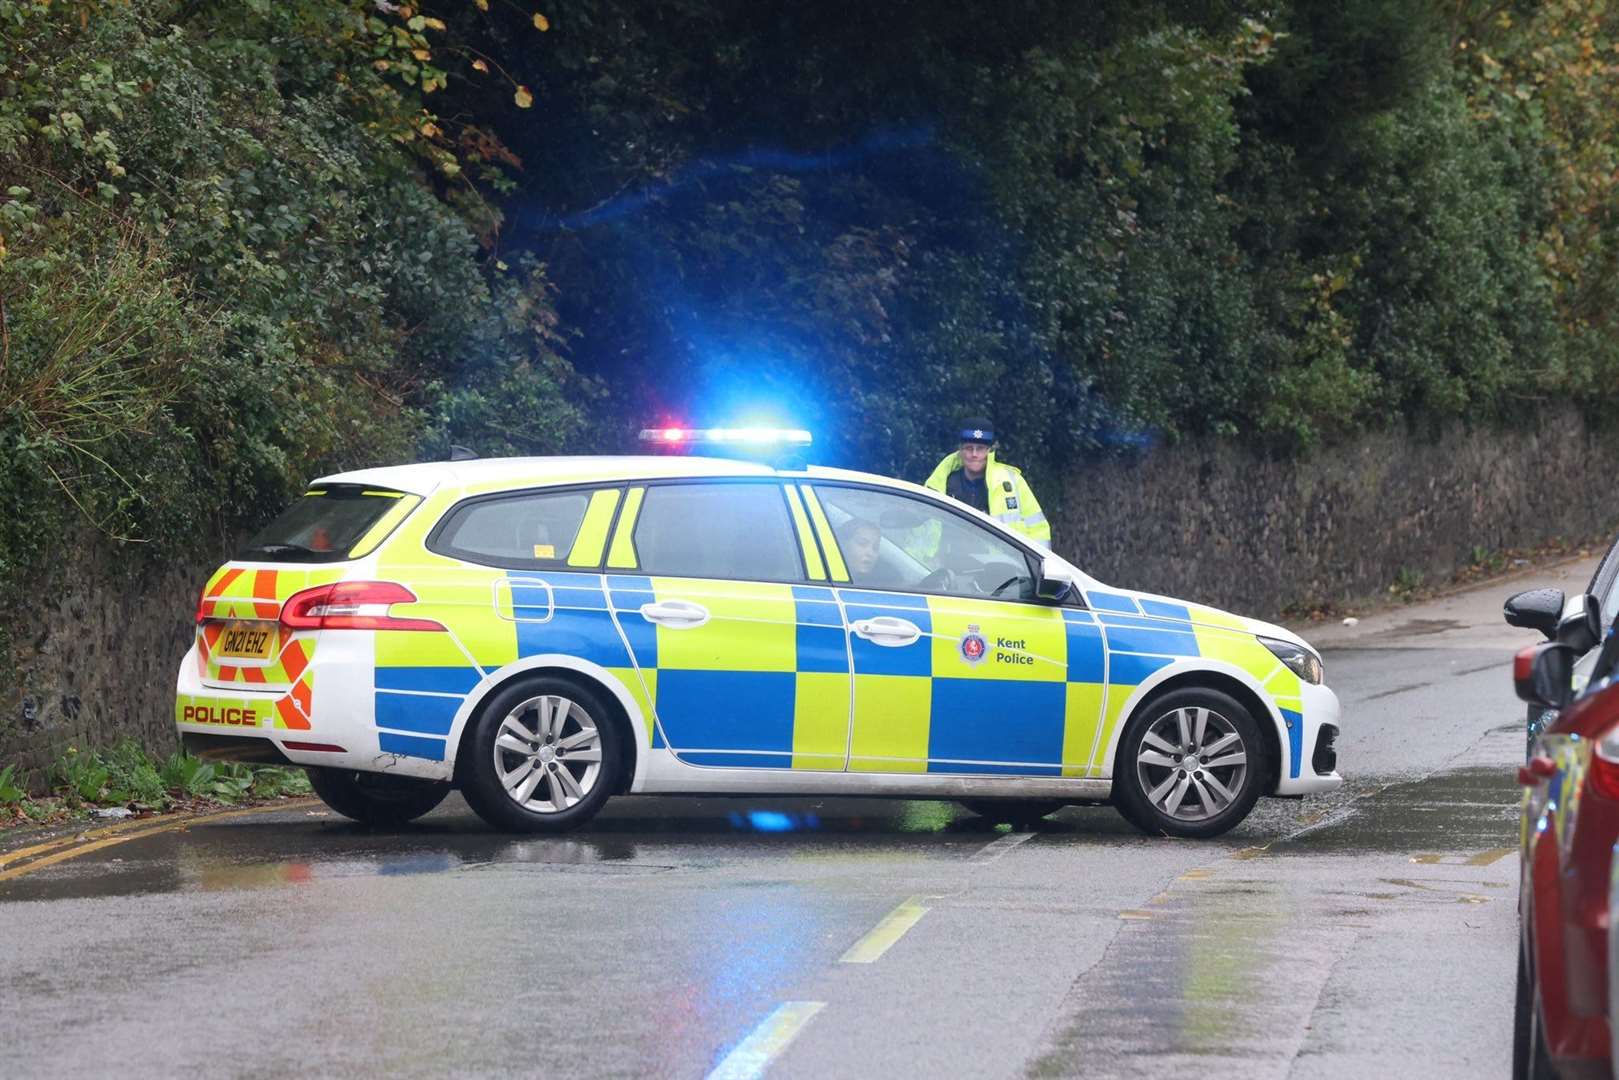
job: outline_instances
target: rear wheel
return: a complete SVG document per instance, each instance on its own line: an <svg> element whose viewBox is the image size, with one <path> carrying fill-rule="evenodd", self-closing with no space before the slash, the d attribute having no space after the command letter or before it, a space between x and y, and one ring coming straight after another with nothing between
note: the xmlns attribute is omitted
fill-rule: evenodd
<svg viewBox="0 0 1619 1080"><path fill-rule="evenodd" d="M614 714L596 691L571 679L555 676L540 676L519 681L494 695L481 711L470 741L462 791L475 812L494 828L522 832L558 832L577 827L595 815L618 784L622 733Z"/></svg>
<svg viewBox="0 0 1619 1080"><path fill-rule="evenodd" d="M1055 800L1017 799L962 799L960 804L975 814L995 823L1009 823L1015 826L1025 826L1034 824L1068 804Z"/></svg>
<svg viewBox="0 0 1619 1080"><path fill-rule="evenodd" d="M306 771L315 792L326 805L338 813L365 824L385 827L403 825L424 815L438 806L452 789L450 784L409 777L326 767L308 767Z"/></svg>
<svg viewBox="0 0 1619 1080"><path fill-rule="evenodd" d="M1210 689L1192 688L1172 692L1151 702L1131 719L1119 743L1114 766L1114 797L1117 808L1133 824L1147 833L1188 838L1207 838L1221 835L1243 821L1257 800L1265 771L1264 748L1258 724L1243 706L1226 694Z"/></svg>

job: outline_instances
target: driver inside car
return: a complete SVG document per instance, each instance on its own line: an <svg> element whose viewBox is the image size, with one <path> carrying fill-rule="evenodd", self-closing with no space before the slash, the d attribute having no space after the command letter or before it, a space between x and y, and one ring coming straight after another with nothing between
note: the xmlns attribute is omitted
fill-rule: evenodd
<svg viewBox="0 0 1619 1080"><path fill-rule="evenodd" d="M916 582L902 580L889 568L881 565L883 534L881 528L870 519L852 518L837 529L839 547L843 551L852 583L865 587L888 588L913 586Z"/></svg>
<svg viewBox="0 0 1619 1080"><path fill-rule="evenodd" d="M880 528L874 523L863 519L854 519L846 526L845 537L839 544L844 549L852 579L863 584L876 569L880 553L882 536Z"/></svg>

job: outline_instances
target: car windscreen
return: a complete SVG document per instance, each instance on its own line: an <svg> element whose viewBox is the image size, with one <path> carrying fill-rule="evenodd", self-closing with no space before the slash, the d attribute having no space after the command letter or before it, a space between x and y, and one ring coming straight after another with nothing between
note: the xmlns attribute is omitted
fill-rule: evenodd
<svg viewBox="0 0 1619 1080"><path fill-rule="evenodd" d="M350 485L330 485L310 490L249 541L236 555L236 559L284 562L336 562L357 556L355 547L403 498L415 502L415 497L396 491Z"/></svg>

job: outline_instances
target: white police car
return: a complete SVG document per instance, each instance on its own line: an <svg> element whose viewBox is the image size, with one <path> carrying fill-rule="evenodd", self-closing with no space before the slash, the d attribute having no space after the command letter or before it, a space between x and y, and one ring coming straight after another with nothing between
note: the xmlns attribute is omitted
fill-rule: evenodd
<svg viewBox="0 0 1619 1080"><path fill-rule="evenodd" d="M1033 818L1069 803L1110 802L1146 832L1213 837L1241 822L1260 795L1294 795L1334 788L1339 706L1316 654L1290 631L1194 604L1105 586L973 510L914 484L862 473L696 457L651 456L463 460L364 470L325 477L209 580L198 606L196 640L179 673L176 722L188 748L217 756L308 765L317 791L338 812L373 823L402 823L430 810L454 786L496 828L559 830L583 823L613 794L881 795L958 799L997 819Z"/></svg>

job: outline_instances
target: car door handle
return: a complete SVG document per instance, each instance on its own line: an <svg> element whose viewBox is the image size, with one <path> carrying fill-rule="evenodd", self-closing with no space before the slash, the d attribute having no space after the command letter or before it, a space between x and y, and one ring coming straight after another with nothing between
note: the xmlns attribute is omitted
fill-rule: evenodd
<svg viewBox="0 0 1619 1080"><path fill-rule="evenodd" d="M922 632L919 627L907 620L888 616L881 616L870 619L854 621L850 626L857 636L881 646L898 647L915 643L921 636Z"/></svg>
<svg viewBox="0 0 1619 1080"><path fill-rule="evenodd" d="M682 629L699 627L709 621L709 613L707 609L696 603L680 600L668 600L643 604L639 609L640 614L648 621L663 626Z"/></svg>

